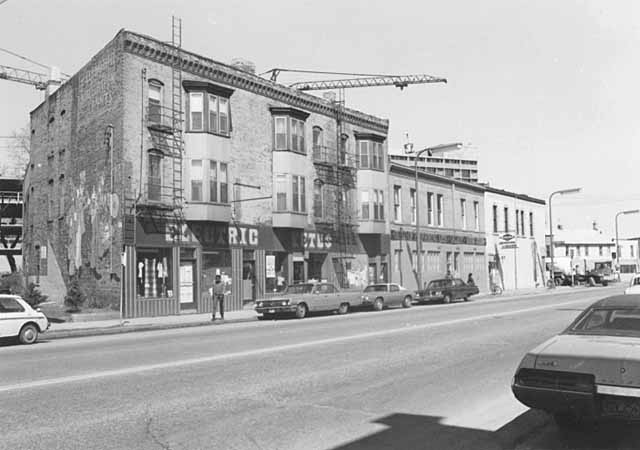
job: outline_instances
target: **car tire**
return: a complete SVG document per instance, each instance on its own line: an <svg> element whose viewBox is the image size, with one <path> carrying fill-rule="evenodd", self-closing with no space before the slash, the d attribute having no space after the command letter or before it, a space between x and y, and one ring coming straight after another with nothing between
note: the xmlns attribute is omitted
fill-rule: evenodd
<svg viewBox="0 0 640 450"><path fill-rule="evenodd" d="M337 311L339 315L343 315L348 313L349 309L349 304L347 303L342 303L339 307Z"/></svg>
<svg viewBox="0 0 640 450"><path fill-rule="evenodd" d="M462 299L466 302L470 301L470 296L468 295L466 296Z"/></svg>
<svg viewBox="0 0 640 450"><path fill-rule="evenodd" d="M443 301L444 304L448 304L451 303L451 296L447 294L447 295L444 296Z"/></svg>
<svg viewBox="0 0 640 450"><path fill-rule="evenodd" d="M608 285L608 281L603 281L602 284L603 287L607 287Z"/></svg>
<svg viewBox="0 0 640 450"><path fill-rule="evenodd" d="M402 307L405 308L410 308L412 305L412 298L410 295L406 295L408 296L405 296L402 302Z"/></svg>
<svg viewBox="0 0 640 450"><path fill-rule="evenodd" d="M19 340L21 344L29 345L35 343L38 338L38 330L37 326L31 323L29 323L24 325L20 331L19 336Z"/></svg>
<svg viewBox="0 0 640 450"><path fill-rule="evenodd" d="M308 310L306 304L302 303L301 303L297 305L295 313L296 318L301 319L302 319L307 316Z"/></svg>
<svg viewBox="0 0 640 450"><path fill-rule="evenodd" d="M384 307L384 303L383 298L379 297L375 299L373 303L373 309L376 311L382 311Z"/></svg>

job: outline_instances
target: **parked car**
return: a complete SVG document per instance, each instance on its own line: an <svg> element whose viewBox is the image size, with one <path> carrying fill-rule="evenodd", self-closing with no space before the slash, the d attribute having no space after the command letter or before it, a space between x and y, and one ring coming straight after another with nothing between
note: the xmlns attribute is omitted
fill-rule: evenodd
<svg viewBox="0 0 640 450"><path fill-rule="evenodd" d="M18 296L12 295L0 295L0 337L4 338L11 337L17 337L22 344L32 344L37 341L39 333L45 332L50 326L49 322L46 316L38 310L34 310L28 303Z"/></svg>
<svg viewBox="0 0 640 450"><path fill-rule="evenodd" d="M587 307L564 332L538 346L525 355L518 367L512 383L512 391L518 400L529 407L546 411L553 414L559 426L576 425L583 421L590 421L605 418L615 418L640 420L640 294L610 296Z"/></svg>
<svg viewBox="0 0 640 450"><path fill-rule="evenodd" d="M260 299L255 302L255 310L265 318L270 318L281 315L294 314L298 318L304 318L309 312L322 311L336 311L340 314L346 314L351 307L359 303L359 292L342 292L332 284L324 282L318 283L300 283L289 285L278 297Z"/></svg>
<svg viewBox="0 0 640 450"><path fill-rule="evenodd" d="M478 287L474 284L467 284L461 279L457 278L432 280L425 289L416 291L416 296L418 301L441 301L444 303L449 303L460 298L467 302L471 296L479 293Z"/></svg>
<svg viewBox="0 0 640 450"><path fill-rule="evenodd" d="M405 308L411 307L413 300L413 295L409 290L395 283L379 283L369 285L364 289L361 298L361 302L363 306L371 306L375 311L380 311L386 307L393 306L401 306Z"/></svg>
<svg viewBox="0 0 640 450"><path fill-rule="evenodd" d="M640 274L635 274L630 281L629 285L630 286L625 289L624 293L627 294L640 294Z"/></svg>

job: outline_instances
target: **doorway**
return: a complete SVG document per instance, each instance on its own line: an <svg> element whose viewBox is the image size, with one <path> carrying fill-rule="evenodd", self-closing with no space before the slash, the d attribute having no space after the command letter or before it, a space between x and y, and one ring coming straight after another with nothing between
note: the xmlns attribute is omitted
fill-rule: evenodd
<svg viewBox="0 0 640 450"><path fill-rule="evenodd" d="M183 310L195 309L196 307L195 299L196 293L196 283L195 279L196 273L195 267L196 267L195 261L191 260L180 260L180 289L179 293L180 303L180 309Z"/></svg>

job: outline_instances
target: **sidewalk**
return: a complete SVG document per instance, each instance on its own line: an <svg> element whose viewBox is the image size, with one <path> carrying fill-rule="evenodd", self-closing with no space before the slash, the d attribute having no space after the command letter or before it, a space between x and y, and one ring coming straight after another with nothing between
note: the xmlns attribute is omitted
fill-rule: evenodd
<svg viewBox="0 0 640 450"><path fill-rule="evenodd" d="M225 312L225 321L221 320L218 315L216 321L211 321L211 313L189 314L153 317L145 317L120 320L116 319L95 321L51 323L49 330L43 334L43 339L55 339L116 334L141 331L159 330L205 326L216 326L227 323L247 322L257 320L257 315L253 309L246 309L239 311L233 311Z"/></svg>
<svg viewBox="0 0 640 450"><path fill-rule="evenodd" d="M246 308L242 310L225 312L225 321L218 319L212 323L210 313L175 315L167 316L134 318L121 321L117 319L80 322L73 322L51 323L50 329L43 335L43 339L59 339L63 338L108 335L133 332L205 326L218 326L223 324L256 321L258 317L253 308ZM473 297L474 300L491 299L497 300L550 294L554 292L557 293L572 292L580 290L609 289L611 288L578 287L562 286L552 291L546 288L534 288L504 291L501 295L493 295L489 293L482 293Z"/></svg>

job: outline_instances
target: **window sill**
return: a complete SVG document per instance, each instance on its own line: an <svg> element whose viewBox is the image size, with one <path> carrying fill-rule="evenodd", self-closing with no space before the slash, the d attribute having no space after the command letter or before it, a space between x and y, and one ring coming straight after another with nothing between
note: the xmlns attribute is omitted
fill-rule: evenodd
<svg viewBox="0 0 640 450"><path fill-rule="evenodd" d="M357 167L358 170L369 170L379 172L385 173L385 169L383 168L379 168L361 167Z"/></svg>
<svg viewBox="0 0 640 450"><path fill-rule="evenodd" d="M191 201L191 200L187 202L188 204L199 205L205 205L224 206L231 206L230 202L226 203L216 202L196 201Z"/></svg>
<svg viewBox="0 0 640 450"><path fill-rule="evenodd" d="M187 134L206 134L229 139L231 138L231 133L226 134L204 130L188 130L184 132Z"/></svg>
<svg viewBox="0 0 640 450"><path fill-rule="evenodd" d="M307 212L305 211L301 211L281 210L274 210L273 213L278 214L278 213L287 214L293 214L297 215L306 216L307 214Z"/></svg>
<svg viewBox="0 0 640 450"><path fill-rule="evenodd" d="M306 151L300 151L289 149L274 149L273 152L288 152L305 156L307 155Z"/></svg>

